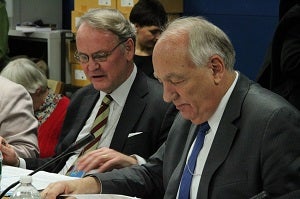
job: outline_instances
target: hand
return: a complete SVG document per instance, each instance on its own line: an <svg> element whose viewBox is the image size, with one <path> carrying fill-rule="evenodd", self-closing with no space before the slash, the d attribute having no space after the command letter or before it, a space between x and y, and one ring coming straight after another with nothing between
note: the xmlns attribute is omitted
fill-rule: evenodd
<svg viewBox="0 0 300 199"><path fill-rule="evenodd" d="M82 170L86 172L89 172L90 170L97 169L98 172L102 172L109 171L116 168L120 168L127 167L132 165L137 164L137 160L134 157L125 155L112 149L111 149L104 147L99 149L89 152L81 157L78 161L77 164L77 168L78 170Z"/></svg>
<svg viewBox="0 0 300 199"><path fill-rule="evenodd" d="M0 149L2 153L3 157L3 164L10 165L10 166L14 166L18 167L19 165L19 160L18 156L15 151L13 147L7 143L7 142L4 138L0 136L0 143L3 143L1 144L0 145Z"/></svg>
<svg viewBox="0 0 300 199"><path fill-rule="evenodd" d="M95 194L100 193L100 183L96 178L92 177L85 177L85 178L73 180L63 181L61 181L49 184L41 193L41 198L44 199L56 199L57 196L61 194Z"/></svg>

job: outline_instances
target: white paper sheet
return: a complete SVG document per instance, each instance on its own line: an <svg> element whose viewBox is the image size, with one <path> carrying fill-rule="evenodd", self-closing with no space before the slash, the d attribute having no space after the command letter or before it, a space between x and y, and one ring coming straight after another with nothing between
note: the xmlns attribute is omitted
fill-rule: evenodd
<svg viewBox="0 0 300 199"><path fill-rule="evenodd" d="M46 188L50 183L63 180L69 180L76 179L76 177L71 177L59 174L46 172L44 171L40 171L38 172L32 176L33 181L33 185L39 190L42 190ZM22 176L27 175L33 171L31 170L30 170L3 165L2 170L1 191L5 190L8 186L14 183L19 180L21 175ZM78 195L66 195L60 196L60 198L73 199L107 199L138 199L134 197L123 196L125 195L105 194L80 194ZM17 186L11 189L6 195L11 195L12 193L18 185Z"/></svg>
<svg viewBox="0 0 300 199"><path fill-rule="evenodd" d="M30 170L9 166L4 165L3 164L2 169L1 191L1 192L7 188L9 186L20 179L20 175L21 176L27 175L33 171L31 170ZM58 174L46 172L44 171L40 171L38 172L32 176L33 181L33 185L39 190L42 190L47 187L50 183L58 181L65 180L76 179L76 178ZM7 195L11 195L14 190L18 185L17 186L11 189L7 194Z"/></svg>
<svg viewBox="0 0 300 199"><path fill-rule="evenodd" d="M73 195L63 195L58 198L61 199L137 199L139 198L126 196L122 195L108 194L75 194Z"/></svg>

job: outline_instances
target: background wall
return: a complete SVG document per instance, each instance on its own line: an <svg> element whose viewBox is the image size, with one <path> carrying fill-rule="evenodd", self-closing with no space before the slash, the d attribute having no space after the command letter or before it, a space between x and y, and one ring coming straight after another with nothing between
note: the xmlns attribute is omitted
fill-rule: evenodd
<svg viewBox="0 0 300 199"><path fill-rule="evenodd" d="M16 25L25 22L33 22L37 20L42 20L44 24L56 24L57 29L62 29L62 0L6 0L7 5L6 5L8 13L10 24L10 28L14 30Z"/></svg>
<svg viewBox="0 0 300 199"><path fill-rule="evenodd" d="M254 80L262 63L267 48L272 38L277 21L279 0L222 0L184 0L184 15L201 15L225 31L230 38L236 50L236 59L237 59L235 68L245 74L250 78Z"/></svg>

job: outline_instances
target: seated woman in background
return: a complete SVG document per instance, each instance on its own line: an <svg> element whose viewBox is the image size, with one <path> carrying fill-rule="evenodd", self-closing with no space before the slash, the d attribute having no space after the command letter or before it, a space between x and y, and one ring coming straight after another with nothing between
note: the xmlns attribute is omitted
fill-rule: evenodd
<svg viewBox="0 0 300 199"><path fill-rule="evenodd" d="M32 100L29 94L24 87L13 82L5 78L0 76L0 144L0 150L4 158L2 163L6 165L6 159L15 158L14 155L19 157L28 158L35 158L39 157L39 152L37 136L38 123L36 118L34 117ZM12 166L16 166L18 163L17 164Z"/></svg>
<svg viewBox="0 0 300 199"><path fill-rule="evenodd" d="M48 88L47 83L47 79L45 75L38 69L35 63L30 60L26 58L20 58L10 62L6 67L2 70L1 75L15 82L24 86L26 90L30 93L33 101L34 111L35 116L38 120L39 124L38 133L38 142L40 150L40 157L42 158L49 157L54 155L54 151L60 135L62 126L70 99L60 94L55 94L52 90Z"/></svg>

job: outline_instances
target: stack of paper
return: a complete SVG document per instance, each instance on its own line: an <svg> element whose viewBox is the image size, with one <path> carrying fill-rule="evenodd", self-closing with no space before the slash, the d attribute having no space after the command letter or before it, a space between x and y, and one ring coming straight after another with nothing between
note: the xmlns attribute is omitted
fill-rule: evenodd
<svg viewBox="0 0 300 199"><path fill-rule="evenodd" d="M31 170L30 170L9 166L4 165L3 164L2 169L1 191L1 192L7 188L9 186L19 180L21 175L22 176L27 175L33 171ZM32 176L33 181L32 183L38 190L42 190L47 187L50 183L58 181L65 180L76 179L76 178L58 174L54 173L51 173L43 171L38 172ZM17 186L13 188L7 193L7 195L11 195L14 190Z"/></svg>

